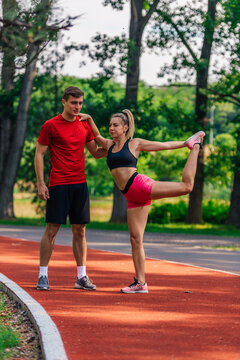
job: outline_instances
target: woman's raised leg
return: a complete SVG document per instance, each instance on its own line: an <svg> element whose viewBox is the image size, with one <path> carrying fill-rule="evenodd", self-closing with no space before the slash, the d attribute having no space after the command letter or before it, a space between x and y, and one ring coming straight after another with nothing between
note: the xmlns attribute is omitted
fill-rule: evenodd
<svg viewBox="0 0 240 360"><path fill-rule="evenodd" d="M151 192L151 199L157 199L170 197L174 197L188 194L192 191L194 183L194 178L196 173L197 165L197 161L200 147L196 144L190 152L182 174L182 181L180 182L154 181Z"/></svg>

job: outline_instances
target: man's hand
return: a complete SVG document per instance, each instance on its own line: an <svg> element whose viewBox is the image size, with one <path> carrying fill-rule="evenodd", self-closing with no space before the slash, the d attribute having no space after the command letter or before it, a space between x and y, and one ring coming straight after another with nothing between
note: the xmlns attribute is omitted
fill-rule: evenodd
<svg viewBox="0 0 240 360"><path fill-rule="evenodd" d="M38 191L38 195L40 199L44 200L48 200L50 196L49 197L49 192L47 187L45 183L40 183L42 184L37 184Z"/></svg>

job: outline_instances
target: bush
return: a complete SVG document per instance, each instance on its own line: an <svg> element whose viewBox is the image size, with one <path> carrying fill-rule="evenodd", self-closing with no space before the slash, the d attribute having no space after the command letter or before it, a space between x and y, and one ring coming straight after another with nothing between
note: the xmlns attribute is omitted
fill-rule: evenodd
<svg viewBox="0 0 240 360"><path fill-rule="evenodd" d="M180 222L185 222L187 214L188 204L182 200L176 203L166 203L159 205L153 204L149 214L149 222L152 223L164 224ZM213 200L203 201L202 209L203 215L203 221L214 224L224 224L227 222L229 210L229 203L221 201Z"/></svg>
<svg viewBox="0 0 240 360"><path fill-rule="evenodd" d="M208 201L203 201L202 209L204 222L206 222L214 224L226 224L228 218L229 208L229 203L227 202L220 201L214 200L210 200Z"/></svg>
<svg viewBox="0 0 240 360"><path fill-rule="evenodd" d="M186 218L188 205L185 201L182 200L176 203L166 203L161 205L157 205L153 204L151 210L149 214L149 222L153 223L164 224L178 222L184 222Z"/></svg>

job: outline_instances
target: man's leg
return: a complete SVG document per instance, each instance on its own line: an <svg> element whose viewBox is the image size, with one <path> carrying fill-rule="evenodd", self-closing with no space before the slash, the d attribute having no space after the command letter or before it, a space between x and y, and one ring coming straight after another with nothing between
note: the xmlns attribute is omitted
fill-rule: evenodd
<svg viewBox="0 0 240 360"><path fill-rule="evenodd" d="M61 224L47 223L44 234L43 234L40 245L40 269L39 278L37 286L38 291L39 290L49 290L48 275L48 264L50 260L53 250L54 246L54 242L57 234Z"/></svg>
<svg viewBox="0 0 240 360"><path fill-rule="evenodd" d="M77 264L77 266L86 266L87 249L86 238L86 229L85 225L79 224L72 224L73 242L72 240L73 252L74 256Z"/></svg>
<svg viewBox="0 0 240 360"><path fill-rule="evenodd" d="M77 280L75 284L75 288L87 290L96 290L96 287L91 281L88 277L86 273L86 264L87 252L86 233L86 229L85 225L79 224L72 224L73 240L73 252L77 265Z"/></svg>
<svg viewBox="0 0 240 360"><path fill-rule="evenodd" d="M41 240L40 247L40 266L48 266L54 247L54 242L59 229L61 225L59 224L47 223L45 230L45 231Z"/></svg>

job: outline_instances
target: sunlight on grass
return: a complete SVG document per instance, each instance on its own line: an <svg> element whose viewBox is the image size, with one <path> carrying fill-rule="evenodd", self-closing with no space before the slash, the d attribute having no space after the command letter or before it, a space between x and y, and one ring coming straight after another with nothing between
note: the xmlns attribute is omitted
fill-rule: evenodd
<svg viewBox="0 0 240 360"><path fill-rule="evenodd" d="M15 193L14 196L14 210L16 218L25 218L40 219L44 217L44 214L36 214L37 205L32 202L35 195L27 193ZM91 199L90 204L90 210L91 220L94 221L107 222L110 220L112 208L112 201L111 197L105 199L99 198L101 199Z"/></svg>
<svg viewBox="0 0 240 360"><path fill-rule="evenodd" d="M228 225L216 225L207 223L194 225L194 224L177 223L163 224L152 224L148 223L146 229L147 232L190 234L204 235L231 236L240 237L240 230ZM44 226L45 225L44 214L40 215L36 213L36 204L32 203L34 195L29 193L14 193L14 208L16 219L12 219L8 220L0 219L0 224ZM105 198L99 197L92 197L90 200L91 223L87 225L87 228L109 230L128 230L127 224L117 224L109 223L112 210L112 196ZM164 200L160 201L164 203Z"/></svg>

